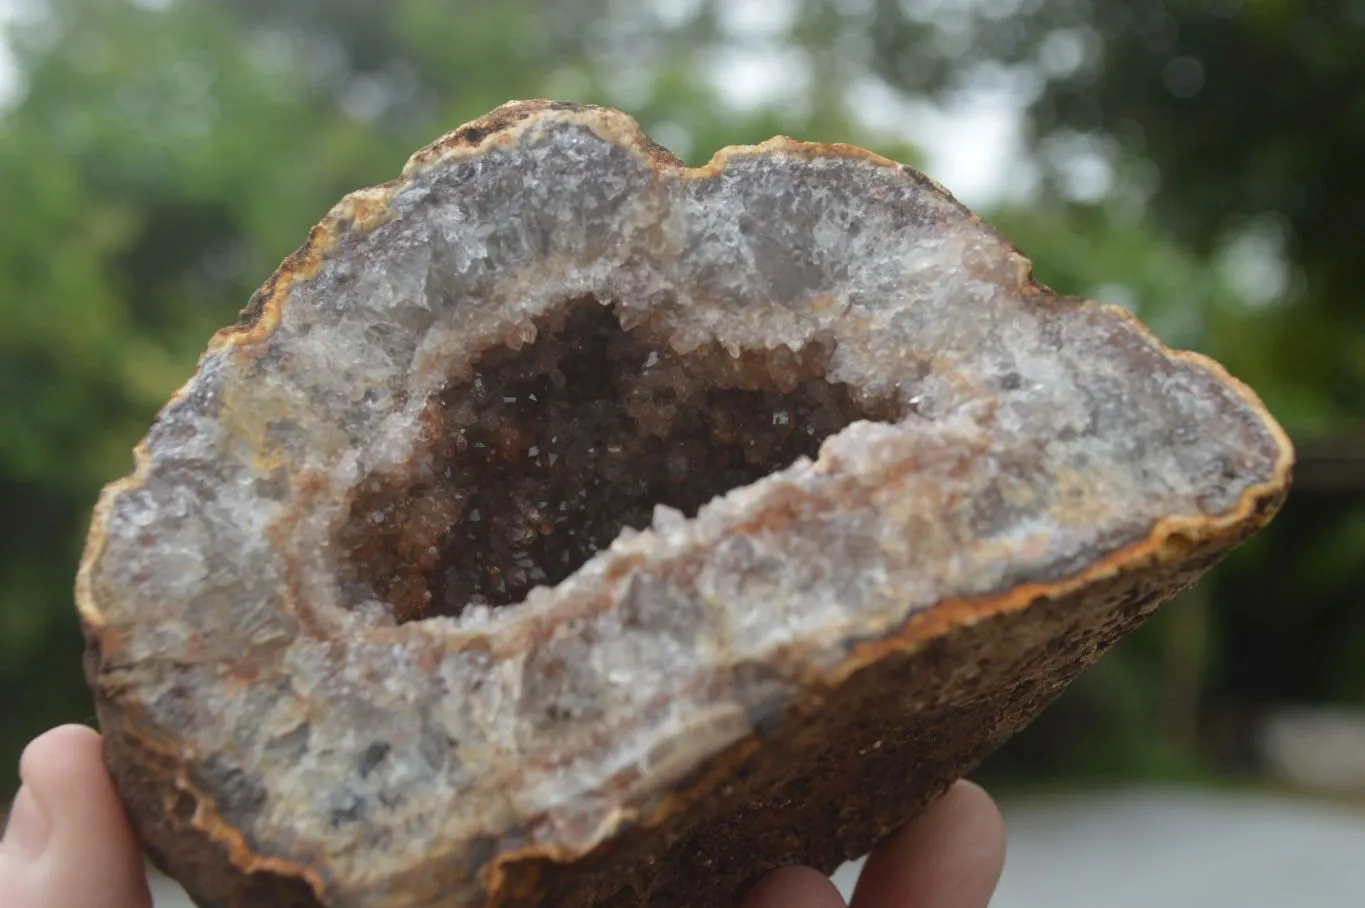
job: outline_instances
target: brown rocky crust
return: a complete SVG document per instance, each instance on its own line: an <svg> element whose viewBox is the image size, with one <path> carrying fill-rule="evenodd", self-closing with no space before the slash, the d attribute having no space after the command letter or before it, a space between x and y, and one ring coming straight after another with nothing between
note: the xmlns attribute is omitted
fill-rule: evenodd
<svg viewBox="0 0 1365 908"><path fill-rule="evenodd" d="M135 472L101 496L77 584L91 682L113 777L150 855L204 907L701 906L731 905L762 872L792 863L832 870L906 820L1036 715L1101 652L1273 516L1287 490L1293 455L1285 435L1251 392L1203 356L1167 350L1125 312L1055 295L1032 280L1027 259L923 175L857 148L775 139L688 170L617 111L540 100L509 104L418 152L397 181L347 196L209 347L195 376L164 409L137 452Z"/></svg>

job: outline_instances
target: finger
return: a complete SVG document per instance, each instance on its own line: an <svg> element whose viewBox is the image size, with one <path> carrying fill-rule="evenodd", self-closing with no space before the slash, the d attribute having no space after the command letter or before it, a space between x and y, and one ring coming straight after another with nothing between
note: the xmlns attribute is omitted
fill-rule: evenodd
<svg viewBox="0 0 1365 908"><path fill-rule="evenodd" d="M743 903L743 908L845 908L844 900L828 877L809 867L791 867L774 871L763 878L747 895Z"/></svg>
<svg viewBox="0 0 1365 908"><path fill-rule="evenodd" d="M148 908L150 901L143 858L103 762L98 734L85 726L69 725L49 731L30 744L21 758L20 772L24 785L52 827L39 855L31 856L22 872L32 908L80 905L90 908Z"/></svg>
<svg viewBox="0 0 1365 908"><path fill-rule="evenodd" d="M864 867L852 899L852 908L987 908L1004 865L1005 833L1003 818L989 795L973 783L961 782L875 850Z"/></svg>
<svg viewBox="0 0 1365 908"><path fill-rule="evenodd" d="M30 786L22 784L12 803L9 817L0 849L17 860L33 860L41 855L51 837L52 827L51 820L36 799Z"/></svg>
<svg viewBox="0 0 1365 908"><path fill-rule="evenodd" d="M52 827L50 820L34 797L30 786L23 785L15 797L0 846L0 905L16 908L42 908L36 900L34 865L41 857L51 836Z"/></svg>

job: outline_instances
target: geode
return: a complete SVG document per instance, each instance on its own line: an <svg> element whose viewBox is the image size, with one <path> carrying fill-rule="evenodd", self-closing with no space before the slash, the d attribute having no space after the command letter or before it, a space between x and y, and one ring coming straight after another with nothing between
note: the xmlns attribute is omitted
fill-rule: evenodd
<svg viewBox="0 0 1365 908"><path fill-rule="evenodd" d="M732 904L763 871L793 863L831 870L905 821L1038 713L1087 663L1270 518L1288 489L1292 447L1252 393L1205 357L1168 350L1123 311L1056 295L1033 280L1027 259L922 174L857 148L775 139L688 169L617 111L550 102L511 103L417 152L397 181L346 197L211 346L137 450L135 471L100 498L76 590L109 767L148 853L204 906L714 906Z"/></svg>

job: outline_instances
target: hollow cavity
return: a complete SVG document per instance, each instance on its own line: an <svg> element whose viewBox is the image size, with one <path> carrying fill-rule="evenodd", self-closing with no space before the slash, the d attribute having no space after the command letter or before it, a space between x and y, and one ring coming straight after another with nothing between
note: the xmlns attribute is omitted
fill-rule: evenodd
<svg viewBox="0 0 1365 908"><path fill-rule="evenodd" d="M429 408L436 428L419 480L365 482L341 542L349 556L349 604L384 602L399 621L460 613L471 604L499 606L521 602L535 585L553 586L568 577L627 527L648 527L657 504L693 515L707 501L784 468L801 456L816 457L822 440L856 420L897 419L890 403L863 400L851 387L824 380L830 350L823 344L731 354L717 345L678 355L647 325L624 331L612 308L590 298L572 301L537 325L537 340L518 349L498 347L480 357L473 381L446 389Z"/></svg>

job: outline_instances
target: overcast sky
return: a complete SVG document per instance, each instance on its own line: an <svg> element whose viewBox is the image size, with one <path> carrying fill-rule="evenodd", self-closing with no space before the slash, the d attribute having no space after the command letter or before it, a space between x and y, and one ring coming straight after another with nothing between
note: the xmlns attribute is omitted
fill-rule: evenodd
<svg viewBox="0 0 1365 908"><path fill-rule="evenodd" d="M15 74L7 44L0 42L0 109L4 106L11 97L15 86ZM12 18L17 8L17 4L23 0L0 0L0 31L4 28Z"/></svg>
<svg viewBox="0 0 1365 908"><path fill-rule="evenodd" d="M921 148L925 155L925 170L969 207L987 209L1008 195L1027 191L1031 183L1020 140L1023 100L1005 86L985 86L968 94L950 111L921 101L911 101L871 79L855 87L849 100L867 128ZM723 6L722 26L736 45L716 62L714 86L722 100L741 108L756 107L777 100L801 84L800 59L765 46L764 38L777 39L787 28L795 6L788 0L732 0ZM0 109L13 98L17 86L14 68L6 47L0 42ZM0 0L0 27L13 19L32 0ZM674 15L694 4L689 0L654 0L655 9L671 9ZM797 137L831 141L838 137Z"/></svg>

